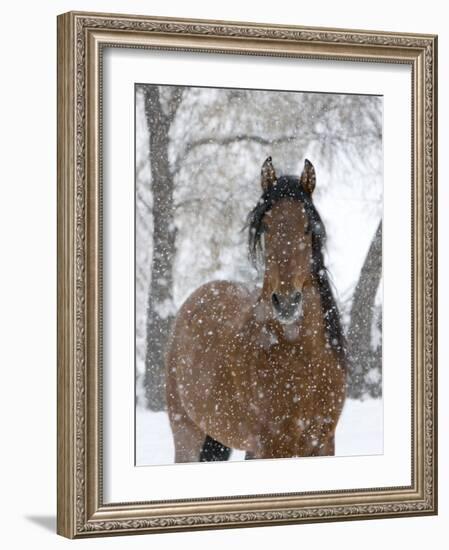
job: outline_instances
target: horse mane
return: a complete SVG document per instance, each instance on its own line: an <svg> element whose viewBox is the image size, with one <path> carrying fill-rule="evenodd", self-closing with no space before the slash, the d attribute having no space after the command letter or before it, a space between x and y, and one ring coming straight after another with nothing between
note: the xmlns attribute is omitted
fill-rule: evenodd
<svg viewBox="0 0 449 550"><path fill-rule="evenodd" d="M263 220L265 215L276 203L285 198L296 200L302 203L308 220L308 226L305 232L311 232L312 238L312 275L318 285L329 344L341 358L345 359L346 344L340 318L339 310L332 291L328 270L324 263L323 249L326 243L326 231L321 218L313 203L311 196L304 189L298 177L286 175L279 177L274 185L268 187L264 192L256 205L248 215L247 226L249 230L249 250L251 258L255 264L262 257L263 251L262 238L265 228Z"/></svg>

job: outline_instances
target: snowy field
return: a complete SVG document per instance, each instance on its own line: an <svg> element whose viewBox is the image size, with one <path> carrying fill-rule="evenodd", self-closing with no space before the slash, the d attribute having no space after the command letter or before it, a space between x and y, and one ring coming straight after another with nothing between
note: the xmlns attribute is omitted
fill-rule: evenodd
<svg viewBox="0 0 449 550"><path fill-rule="evenodd" d="M347 400L336 433L336 456L375 455L383 454L383 399L368 399L364 401ZM136 439L139 443L136 450L136 466L169 464L173 463L174 449L167 413L163 412L152 412L139 406L136 411ZM231 460L244 460L244 452L236 450L231 454Z"/></svg>

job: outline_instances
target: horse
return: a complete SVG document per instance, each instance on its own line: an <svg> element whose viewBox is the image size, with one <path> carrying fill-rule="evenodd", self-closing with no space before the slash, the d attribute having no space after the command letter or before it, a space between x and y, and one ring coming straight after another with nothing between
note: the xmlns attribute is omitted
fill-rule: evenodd
<svg viewBox="0 0 449 550"><path fill-rule="evenodd" d="M181 307L175 318L166 353L166 393L169 419L174 441L176 463L229 460L232 448L245 451L245 459L253 459L331 456L335 454L335 432L345 400L346 376L345 342L340 317L323 256L326 234L322 220L312 200L316 179L315 168L307 159L300 177L287 175L277 176L270 156L262 164L261 175L262 196L248 216L249 246L253 260L262 259L264 266L263 286L259 290L231 281L212 281L195 290Z"/></svg>

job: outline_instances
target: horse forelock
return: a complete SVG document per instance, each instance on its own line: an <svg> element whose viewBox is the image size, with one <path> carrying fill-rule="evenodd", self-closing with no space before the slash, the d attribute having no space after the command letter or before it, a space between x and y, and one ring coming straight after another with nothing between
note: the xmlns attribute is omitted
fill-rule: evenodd
<svg viewBox="0 0 449 550"><path fill-rule="evenodd" d="M249 229L249 248L251 259L256 263L260 256L259 252L263 252L261 240L265 227L263 220L266 213L273 208L273 206L283 199L292 199L302 203L308 220L308 226L307 230L312 233L312 238L321 250L325 244L326 236L324 225L319 214L314 205L311 197L304 189L298 177L292 176L282 176L277 180L275 185L271 186L264 192L256 205L248 215L247 226Z"/></svg>
<svg viewBox="0 0 449 550"><path fill-rule="evenodd" d="M324 262L323 251L326 241L326 233L324 225L309 193L305 191L297 176L283 176L277 179L276 184L271 186L264 192L256 205L248 216L247 226L249 230L248 244L251 260L256 264L263 255L262 238L265 228L263 220L266 213L282 199L292 199L303 203L308 222L306 230L311 232L312 238L312 263L311 267L313 276L318 285L325 324L331 346L340 356L344 357L346 346L338 308L332 290L328 271Z"/></svg>

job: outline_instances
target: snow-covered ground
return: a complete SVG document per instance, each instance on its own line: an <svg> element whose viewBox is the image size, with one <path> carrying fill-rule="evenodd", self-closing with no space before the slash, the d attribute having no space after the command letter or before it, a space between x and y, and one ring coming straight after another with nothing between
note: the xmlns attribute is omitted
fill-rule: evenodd
<svg viewBox="0 0 449 550"><path fill-rule="evenodd" d="M357 401L348 399L345 404L343 412L336 432L336 456L365 455L383 454L383 399L368 399L364 401ZM139 406L136 411L136 465L140 466L173 463L174 450L172 437L167 414L163 412L154 413ZM232 451L231 460L244 460L244 452L239 451Z"/></svg>

